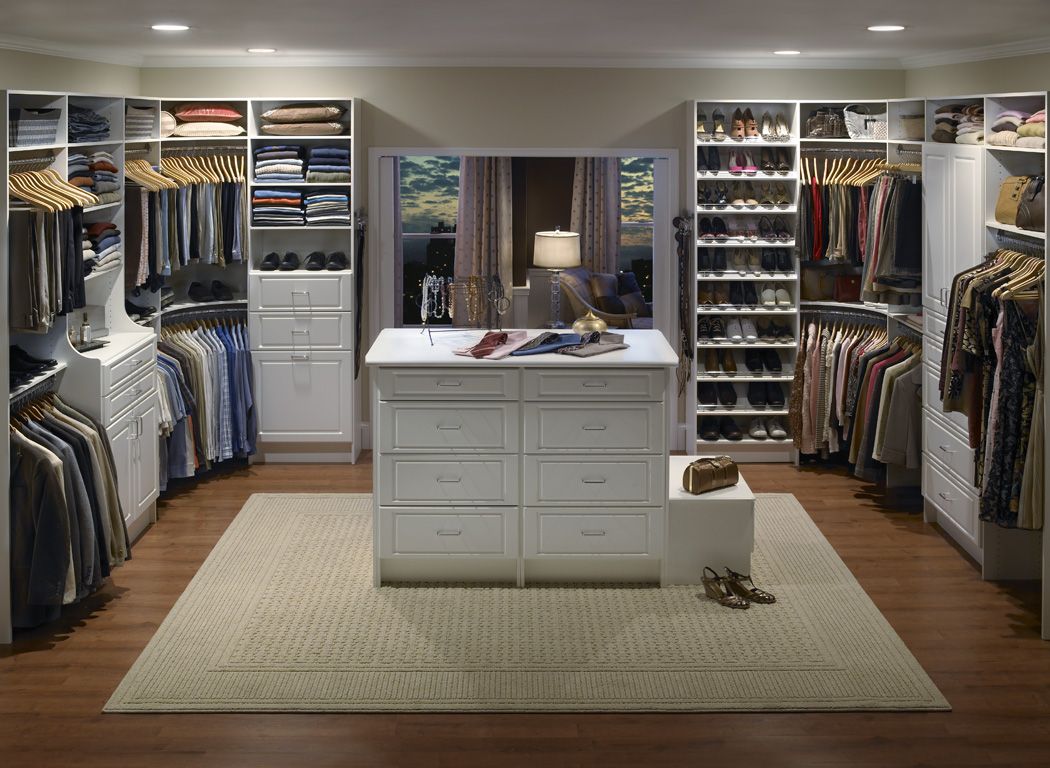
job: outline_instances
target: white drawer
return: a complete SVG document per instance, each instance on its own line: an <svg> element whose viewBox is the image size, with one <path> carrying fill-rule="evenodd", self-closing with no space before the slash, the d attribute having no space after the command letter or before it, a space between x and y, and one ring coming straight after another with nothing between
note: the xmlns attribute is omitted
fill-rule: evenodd
<svg viewBox="0 0 1050 768"><path fill-rule="evenodd" d="M517 556L517 510L513 508L483 507L458 509L412 508L380 507L380 557L417 556Z"/></svg>
<svg viewBox="0 0 1050 768"><path fill-rule="evenodd" d="M924 363L934 371L935 376L939 377L941 368L942 346L935 340L931 337L925 336L922 341L923 349L922 355Z"/></svg>
<svg viewBox="0 0 1050 768"><path fill-rule="evenodd" d="M119 390L103 398L102 405L102 421L107 426L112 425L121 414L145 396L154 392L157 384L155 365L149 365L139 376L128 382Z"/></svg>
<svg viewBox="0 0 1050 768"><path fill-rule="evenodd" d="M454 459L445 459L428 456L380 455L380 505L412 505L427 504L444 505L467 504L492 505L515 505L518 498L518 456L489 456L484 458L458 457Z"/></svg>
<svg viewBox="0 0 1050 768"><path fill-rule="evenodd" d="M660 505L665 493L664 480L666 457L660 456L618 456L598 459L581 457L539 456L525 456L524 503L529 505L600 504L604 506L619 506Z"/></svg>
<svg viewBox="0 0 1050 768"><path fill-rule="evenodd" d="M924 335L935 339L937 343L943 345L944 337L947 324L947 320L943 317L924 310L923 317Z"/></svg>
<svg viewBox="0 0 1050 768"><path fill-rule="evenodd" d="M938 375L935 368L924 361L923 366L923 406L950 422L965 433L969 433L968 418L966 414L955 412L944 413L938 389Z"/></svg>
<svg viewBox="0 0 1050 768"><path fill-rule="evenodd" d="M451 369L416 369L380 368L378 372L378 383L381 400L468 400L479 399L502 400L516 400L519 396L519 373L515 370L500 370L470 371Z"/></svg>
<svg viewBox="0 0 1050 768"><path fill-rule="evenodd" d="M947 517L952 525L957 527L959 531L947 530L952 536L961 535L973 545L979 544L979 501L970 491L955 480L934 461L928 460L923 463L923 495Z"/></svg>
<svg viewBox="0 0 1050 768"><path fill-rule="evenodd" d="M252 350L302 349L351 350L353 341L353 316L350 312L334 313L260 313L254 312L249 314L249 330Z"/></svg>
<svg viewBox="0 0 1050 768"><path fill-rule="evenodd" d="M496 453L519 452L519 407L517 403L491 402L446 404L405 401L381 401L380 406L380 451L385 452L462 451Z"/></svg>
<svg viewBox="0 0 1050 768"><path fill-rule="evenodd" d="M623 509L615 512L587 513L580 509L538 508L525 508L523 531L523 557L540 557L548 555L592 555L653 556L659 553L657 516L658 508Z"/></svg>
<svg viewBox="0 0 1050 768"><path fill-rule="evenodd" d="M525 407L525 452L579 451L662 453L664 444L663 409L661 403L652 403L591 405L578 403L527 403Z"/></svg>
<svg viewBox="0 0 1050 768"><path fill-rule="evenodd" d="M943 415L932 411L925 411L924 450L926 454L935 458L953 471L972 493L977 493L972 487L974 468L974 450L969 447L967 440L948 427Z"/></svg>
<svg viewBox="0 0 1050 768"><path fill-rule="evenodd" d="M592 370L525 370L525 400L594 400L609 399L641 401L660 401L664 399L667 379L664 369L617 370L600 368Z"/></svg>
<svg viewBox="0 0 1050 768"><path fill-rule="evenodd" d="M156 364L156 351L154 341L149 341L144 345L130 352L122 358L108 365L102 366L102 385L104 394L109 393L121 386L123 382L128 381L143 370L145 366Z"/></svg>
<svg viewBox="0 0 1050 768"><path fill-rule="evenodd" d="M317 311L349 311L352 306L352 293L353 283L351 274L313 274L305 273L293 277L279 273L269 274L252 274L249 292L251 310L283 310L311 314Z"/></svg>

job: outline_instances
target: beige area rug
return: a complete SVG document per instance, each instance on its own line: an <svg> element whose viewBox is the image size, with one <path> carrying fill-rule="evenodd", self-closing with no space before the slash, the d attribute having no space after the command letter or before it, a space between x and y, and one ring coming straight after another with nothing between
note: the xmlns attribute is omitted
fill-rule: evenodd
<svg viewBox="0 0 1050 768"><path fill-rule="evenodd" d="M552 587L371 587L371 495L259 494L250 498L104 708L110 712L241 711L680 711L945 710L949 705L792 495L759 495L754 578L778 597L778 603L735 612L698 597L699 587L616 587L571 585Z"/></svg>

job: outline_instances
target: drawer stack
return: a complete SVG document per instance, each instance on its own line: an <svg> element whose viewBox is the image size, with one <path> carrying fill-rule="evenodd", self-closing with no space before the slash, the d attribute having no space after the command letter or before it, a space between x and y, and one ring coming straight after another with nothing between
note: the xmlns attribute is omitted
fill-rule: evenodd
<svg viewBox="0 0 1050 768"><path fill-rule="evenodd" d="M252 350L257 407L259 440L265 443L353 443L353 323L352 300L353 281L351 272L253 272L250 276L249 334Z"/></svg>
<svg viewBox="0 0 1050 768"><path fill-rule="evenodd" d="M664 373L657 370L549 370L524 370L523 523L522 553L526 580L593 578L609 581L659 578L664 510L665 440Z"/></svg>

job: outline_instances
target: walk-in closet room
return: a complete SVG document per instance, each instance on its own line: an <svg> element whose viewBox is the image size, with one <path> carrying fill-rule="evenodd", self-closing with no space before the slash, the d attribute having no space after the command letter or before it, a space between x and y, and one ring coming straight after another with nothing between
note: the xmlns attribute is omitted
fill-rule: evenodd
<svg viewBox="0 0 1050 768"><path fill-rule="evenodd" d="M1046 488L1046 115L1050 90L1050 4L1045 0L908 2L601 0L507 2L398 0L207 2L9 2L0 34L0 179L0 370L9 373L8 434L0 460L0 766L536 768L756 766L794 768L1050 767L1050 558Z"/></svg>

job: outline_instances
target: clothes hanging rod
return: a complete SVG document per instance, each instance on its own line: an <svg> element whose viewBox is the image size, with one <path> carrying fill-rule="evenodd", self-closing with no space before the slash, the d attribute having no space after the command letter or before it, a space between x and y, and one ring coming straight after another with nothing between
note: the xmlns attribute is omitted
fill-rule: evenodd
<svg viewBox="0 0 1050 768"><path fill-rule="evenodd" d="M1009 245L1014 249L1031 256L1036 257L1045 257L1045 244L1041 241L1034 239L1030 240L1001 231L996 231L993 236L997 243L1002 246ZM1033 233L1033 239L1037 235Z"/></svg>
<svg viewBox="0 0 1050 768"><path fill-rule="evenodd" d="M192 307L163 310L160 316L161 324L180 322L186 322L223 317L231 317L238 316L234 319L241 319L241 315L246 321L247 311L247 306L228 306L226 307L202 308Z"/></svg>
<svg viewBox="0 0 1050 768"><path fill-rule="evenodd" d="M837 148L833 147L825 148L813 148L807 147L803 149L803 155L846 154L854 156L885 156L885 151L880 149L862 148Z"/></svg>
<svg viewBox="0 0 1050 768"><path fill-rule="evenodd" d="M20 410L25 406L42 395L54 391L58 375L64 368L59 369L49 372L46 377L34 383L27 388L11 395L9 402L9 408L12 413Z"/></svg>

